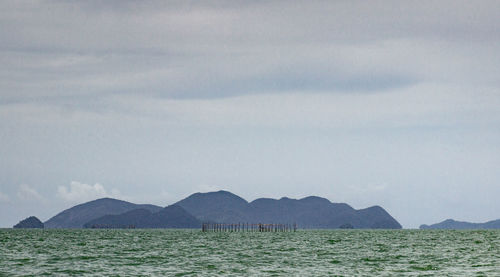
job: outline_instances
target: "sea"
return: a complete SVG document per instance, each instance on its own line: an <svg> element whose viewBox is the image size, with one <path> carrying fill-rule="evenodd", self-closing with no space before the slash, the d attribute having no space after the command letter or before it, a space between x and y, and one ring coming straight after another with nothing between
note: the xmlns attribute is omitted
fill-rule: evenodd
<svg viewBox="0 0 500 277"><path fill-rule="evenodd" d="M294 232L236 232L214 233L197 230L153 229L118 229L100 230L82 229L68 230L40 229L36 230L20 229L0 229L0 276L199 276L500 276L500 230L298 230Z"/></svg>

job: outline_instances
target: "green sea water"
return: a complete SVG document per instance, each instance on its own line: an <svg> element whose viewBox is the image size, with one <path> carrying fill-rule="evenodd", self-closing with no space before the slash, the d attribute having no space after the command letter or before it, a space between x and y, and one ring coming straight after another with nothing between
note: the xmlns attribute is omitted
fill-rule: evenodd
<svg viewBox="0 0 500 277"><path fill-rule="evenodd" d="M451 230L306 230L284 233L204 233L199 230L24 230L2 229L0 233L0 276L83 275L129 276L145 275L168 276L218 276L222 275L241 276L249 275L270 276L329 276L336 275L351 276L398 275L417 276L500 276L500 230L449 231Z"/></svg>

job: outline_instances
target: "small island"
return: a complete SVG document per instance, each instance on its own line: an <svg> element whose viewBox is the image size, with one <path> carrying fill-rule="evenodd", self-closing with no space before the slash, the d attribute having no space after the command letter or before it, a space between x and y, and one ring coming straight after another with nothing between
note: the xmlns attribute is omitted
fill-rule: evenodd
<svg viewBox="0 0 500 277"><path fill-rule="evenodd" d="M462 221L458 221L451 219L446 220L435 224L429 225L423 224L418 228L423 229L450 229L455 230L488 229L500 229L500 219L490 221L482 223L474 223Z"/></svg>
<svg viewBox="0 0 500 277"><path fill-rule="evenodd" d="M36 217L35 216L31 216L21 221L17 224L12 227L14 228L37 228L42 229L44 228L44 224Z"/></svg>

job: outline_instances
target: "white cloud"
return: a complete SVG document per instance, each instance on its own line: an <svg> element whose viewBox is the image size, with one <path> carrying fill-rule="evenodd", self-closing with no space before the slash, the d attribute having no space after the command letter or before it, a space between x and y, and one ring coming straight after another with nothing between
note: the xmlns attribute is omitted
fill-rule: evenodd
<svg viewBox="0 0 500 277"><path fill-rule="evenodd" d="M99 198L108 197L112 197L119 198L121 194L117 189L112 189L110 194L101 184L97 183L93 185L86 184L75 181L72 181L69 186L69 188L64 186L59 186L57 192L57 196L66 201L71 202L81 202L93 200Z"/></svg>
<svg viewBox="0 0 500 277"><path fill-rule="evenodd" d="M27 201L36 200L44 203L48 201L47 200L33 188L26 184L21 184L19 187L17 194L17 197L21 200Z"/></svg>
<svg viewBox="0 0 500 277"><path fill-rule="evenodd" d="M4 202L2 203L10 202L10 197L9 199L8 195L4 194L5 193L0 192L0 203Z"/></svg>

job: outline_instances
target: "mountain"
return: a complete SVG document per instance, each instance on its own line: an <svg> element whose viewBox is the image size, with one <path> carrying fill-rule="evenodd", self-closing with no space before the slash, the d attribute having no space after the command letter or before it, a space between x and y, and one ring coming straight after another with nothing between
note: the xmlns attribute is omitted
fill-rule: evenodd
<svg viewBox="0 0 500 277"><path fill-rule="evenodd" d="M146 204L136 204L120 200L109 198L102 198L78 205L63 211L51 218L45 222L45 228L82 228L84 224L94 219L107 215L115 215L120 214L137 209L144 209L153 212L159 212L162 208L158 206Z"/></svg>
<svg viewBox="0 0 500 277"><path fill-rule="evenodd" d="M108 198L99 199L75 206L60 213L45 222L45 228L85 228L98 227L121 228L133 227L138 228L199 228L202 222L237 223L296 223L301 228L315 228L319 229L340 228L377 228L400 229L401 225L380 206L375 206L364 209L357 210L344 203L332 203L327 199L315 196L311 196L300 199L293 199L285 197L280 199L260 198L250 202L228 191L218 191L205 193L196 193L170 206L163 208L152 205L140 205L120 200Z"/></svg>
<svg viewBox="0 0 500 277"><path fill-rule="evenodd" d="M234 223L240 222L263 223L297 223L300 228L338 228L342 227L363 228L377 228L400 229L401 225L381 207L376 206L360 210L356 210L344 203L333 203L324 198L313 196L300 199L292 199L285 197L280 199L260 198L249 203L241 197L226 191L204 193L196 193L176 203L190 213L202 221Z"/></svg>
<svg viewBox="0 0 500 277"><path fill-rule="evenodd" d="M495 220L486 222L484 223L472 223L468 222L456 221L452 219L448 219L444 221L442 221L442 222L430 225L426 225L424 224L420 226L420 229L500 229L500 219Z"/></svg>
<svg viewBox="0 0 500 277"><path fill-rule="evenodd" d="M136 228L140 228L139 226L143 224L145 218L150 217L153 213L146 209L136 209L120 214L116 215L105 215L101 217L92 220L88 222L83 225L84 228L128 228L132 227Z"/></svg>
<svg viewBox="0 0 500 277"><path fill-rule="evenodd" d="M195 193L175 204L178 205L202 221L227 222L236 222L235 219L244 217L245 208L247 207L248 202L242 198L232 193L225 191L217 191L219 192Z"/></svg>
<svg viewBox="0 0 500 277"><path fill-rule="evenodd" d="M21 221L17 224L12 227L14 228L44 228L44 224L36 217L35 216L31 216Z"/></svg>
<svg viewBox="0 0 500 277"><path fill-rule="evenodd" d="M83 225L86 228L198 228L201 226L201 222L178 205L170 205L156 212L152 212L145 209L137 209L117 215L106 215L90 221Z"/></svg>

